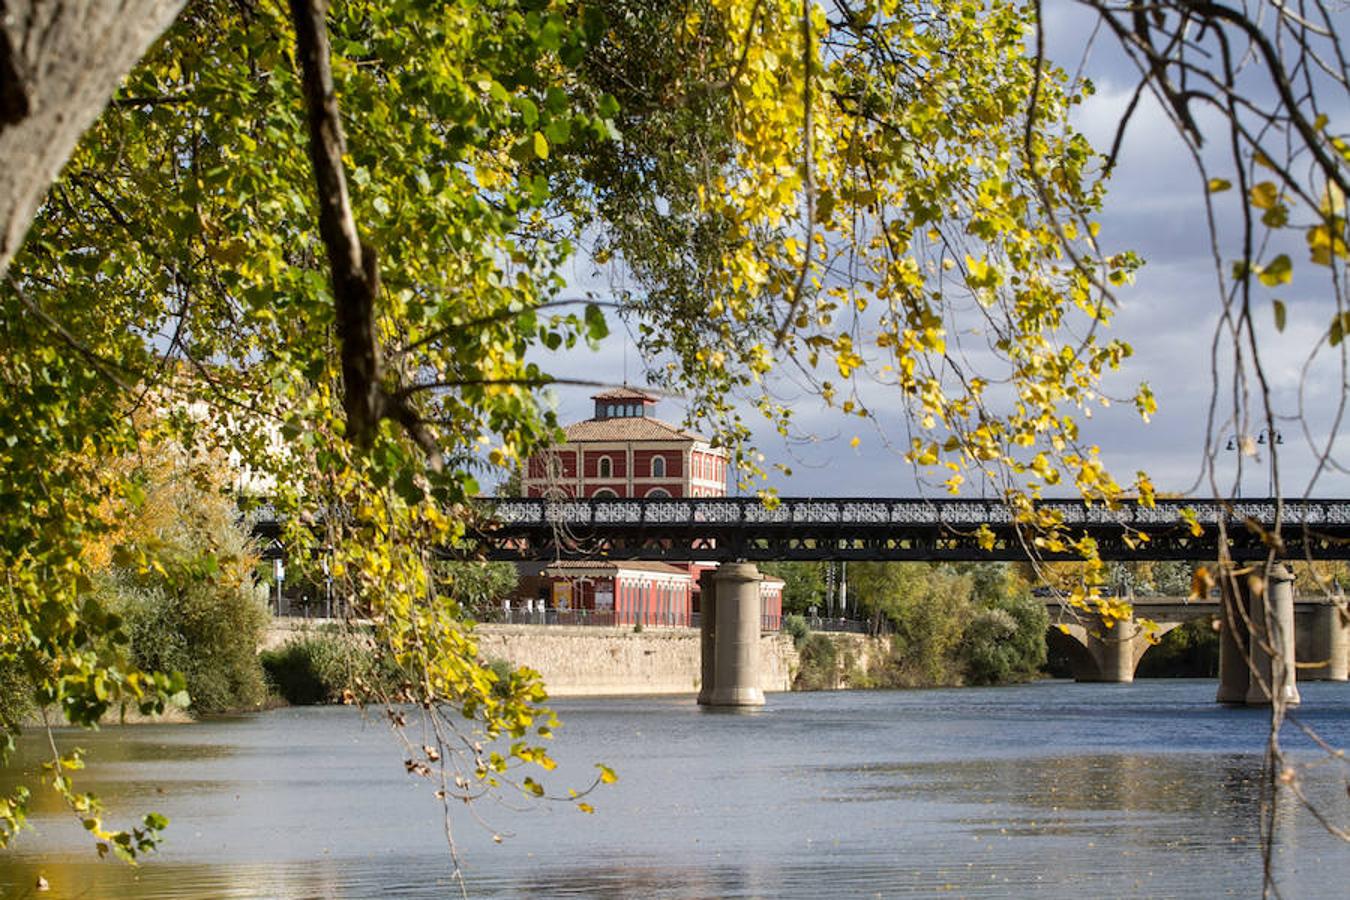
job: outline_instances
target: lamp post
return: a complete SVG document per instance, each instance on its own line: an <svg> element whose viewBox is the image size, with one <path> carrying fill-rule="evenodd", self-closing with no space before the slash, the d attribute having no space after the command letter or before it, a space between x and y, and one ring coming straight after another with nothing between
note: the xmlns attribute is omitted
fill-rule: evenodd
<svg viewBox="0 0 1350 900"><path fill-rule="evenodd" d="M1267 437L1272 448L1269 455L1268 470L1268 486L1267 497L1273 496L1274 492L1273 486L1275 461L1273 446L1284 444L1282 435L1278 430L1268 429L1262 429L1257 439L1257 445L1265 445Z"/></svg>
<svg viewBox="0 0 1350 900"><path fill-rule="evenodd" d="M1263 446L1268 443L1273 446L1284 444L1283 437L1278 430L1263 428L1260 432L1251 446ZM1251 438L1248 434L1240 436L1230 436L1226 442L1225 449L1229 451L1237 451L1240 457ZM1268 489L1267 496L1273 495L1274 464L1274 456L1273 452L1269 455L1268 476ZM1241 463L1239 458L1239 475L1236 486L1235 496L1240 499L1242 486L1241 481ZM1253 449L1252 454L1257 452Z"/></svg>
<svg viewBox="0 0 1350 900"><path fill-rule="evenodd" d="M283 560L279 557L273 559L274 567L274 578L277 588L277 615L282 615L283 592L285 576L285 568Z"/></svg>

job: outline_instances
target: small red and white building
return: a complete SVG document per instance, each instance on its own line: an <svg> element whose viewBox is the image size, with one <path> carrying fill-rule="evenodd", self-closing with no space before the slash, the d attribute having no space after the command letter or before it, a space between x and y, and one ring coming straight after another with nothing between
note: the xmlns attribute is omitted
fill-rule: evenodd
<svg viewBox="0 0 1350 900"><path fill-rule="evenodd" d="M639 624L687 627L693 624L695 582L687 568L660 562L644 561L558 561L543 570L550 587L551 608L559 610L559 621L567 621L569 617L561 613L568 610L581 614L575 620L622 626Z"/></svg>
<svg viewBox="0 0 1350 900"><path fill-rule="evenodd" d="M561 500L575 498L639 498L651 500L726 496L729 455L706 439L653 417L658 397L625 386L594 395L594 417L565 427L565 442L533 456L527 463L523 485L525 496ZM613 625L692 625L700 609L698 575L716 564L692 562L679 564L609 560L557 562L545 568L538 579L524 579L521 587L559 613L560 621L574 617L560 614L570 610L578 621L608 622L612 613ZM767 575L761 583L763 628L776 631L781 622L783 580Z"/></svg>

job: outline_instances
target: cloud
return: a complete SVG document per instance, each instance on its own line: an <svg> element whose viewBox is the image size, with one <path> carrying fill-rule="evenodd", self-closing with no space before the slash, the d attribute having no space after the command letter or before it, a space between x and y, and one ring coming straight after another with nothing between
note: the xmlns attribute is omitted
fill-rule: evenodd
<svg viewBox="0 0 1350 900"><path fill-rule="evenodd" d="M1127 130L1100 219L1106 252L1133 248L1147 260L1134 285L1119 292L1117 313L1108 334L1131 342L1135 352L1122 371L1106 379L1107 393L1128 398L1140 382L1148 382L1159 399L1159 413L1145 426L1129 402L1096 411L1084 424L1084 440L1101 446L1108 466L1123 481L1146 469L1161 491L1191 490L1202 471L1207 438L1221 489L1235 483L1239 455L1224 448L1235 428L1258 434L1263 422L1231 423L1231 378L1234 349L1220 322L1222 304L1215 275L1228 269L1237 253L1222 242L1217 263L1212 251L1203 180L1189 151L1156 101L1145 94ZM1333 310L1330 296L1297 236L1266 248L1263 260L1285 251L1295 262L1294 281L1277 292L1260 287L1253 294L1250 312L1260 338L1259 357L1276 407L1282 481L1287 491L1303 492L1316 466L1317 450L1332 432L1345 378L1339 353L1322 352L1312 367L1304 364L1322 339ZM775 477L772 482L784 495L853 496L908 495L916 491L915 473L901 457L909 442L897 400L883 386L864 382L860 388L869 407L881 411L883 434L870 423L841 414L787 382L775 385L792 397L796 421L808 440L785 442L767 423L754 434L769 463L782 462L794 470L792 478ZM1075 122L1102 152L1110 146L1139 75L1102 34L1085 71L1098 88L1076 113ZM598 353L558 358L552 370L559 374L609 381L622 381L626 356L629 379L638 381L640 369L632 343L619 328ZM1047 8L1046 29L1053 59L1077 61L1092 21L1077 5L1057 4ZM1248 495L1267 491L1268 443L1258 458L1243 458L1242 492ZM586 390L558 388L564 421L590 415ZM1243 199L1232 191L1213 197L1219 228L1230 227ZM1324 474L1312 493L1344 496L1350 489L1350 476L1334 471ZM1289 320L1282 334L1274 327L1273 300L1285 301ZM1229 176L1219 143L1204 160L1218 174ZM674 421L684 412L676 400L665 401L661 415ZM603 281L578 267L578 282L603 290ZM1209 411L1217 393L1217 414L1211 428ZM1248 348L1243 347L1245 368L1253 370ZM1295 421L1301 405L1308 423ZM1218 124L1202 117L1202 128Z"/></svg>

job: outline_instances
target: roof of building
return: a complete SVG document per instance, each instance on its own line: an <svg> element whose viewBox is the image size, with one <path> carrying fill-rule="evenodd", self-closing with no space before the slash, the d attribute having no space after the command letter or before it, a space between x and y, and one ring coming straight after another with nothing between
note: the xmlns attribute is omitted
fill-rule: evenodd
<svg viewBox="0 0 1350 900"><path fill-rule="evenodd" d="M633 416L586 420L569 425L565 430L567 443L625 441L669 441L702 442L706 439L676 426L654 418Z"/></svg>
<svg viewBox="0 0 1350 900"><path fill-rule="evenodd" d="M592 396L592 400L641 400L655 403L660 401L658 396L626 386L610 389Z"/></svg>
<svg viewBox="0 0 1350 900"><path fill-rule="evenodd" d="M638 571L689 577L687 570L665 563L653 561L600 561L578 560L561 560L550 564L543 572L547 575L566 576L570 574L586 574L600 572L611 574L618 571Z"/></svg>

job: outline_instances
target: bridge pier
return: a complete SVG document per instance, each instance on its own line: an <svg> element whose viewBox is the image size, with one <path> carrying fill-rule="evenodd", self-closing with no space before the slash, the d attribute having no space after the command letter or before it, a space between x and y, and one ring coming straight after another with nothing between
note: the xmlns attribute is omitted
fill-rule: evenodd
<svg viewBox="0 0 1350 900"><path fill-rule="evenodd" d="M1247 656L1249 641L1246 618L1250 595L1248 576L1235 576L1221 572L1219 580L1221 593L1220 640L1217 702L1228 704L1245 704L1250 677Z"/></svg>
<svg viewBox="0 0 1350 900"><path fill-rule="evenodd" d="M1068 630L1059 629L1061 633L1067 634L1077 648L1069 657L1076 682L1132 683L1139 661L1152 644L1134 619L1116 622L1109 628L1102 620L1089 618L1090 627L1077 623L1063 625ZM1163 623L1160 628L1160 634L1177 627L1175 623Z"/></svg>
<svg viewBox="0 0 1350 900"><path fill-rule="evenodd" d="M1275 695L1287 704L1296 705L1301 701L1296 682L1296 634L1294 614L1293 576L1283 564L1277 562L1261 576L1260 563L1253 564L1254 571L1241 575L1221 574L1224 613L1221 622L1220 683L1216 701L1226 703L1244 703L1250 706L1269 705Z"/></svg>
<svg viewBox="0 0 1350 900"><path fill-rule="evenodd" d="M1296 658L1293 593L1293 575L1282 563L1275 563L1268 571L1263 585L1259 580L1254 586L1248 606L1252 679L1249 684L1246 699L1247 705L1269 705L1274 697L1280 697L1286 704L1295 705L1301 702L1296 684Z"/></svg>
<svg viewBox="0 0 1350 900"><path fill-rule="evenodd" d="M1346 681L1350 671L1350 615L1343 595L1322 598L1309 612L1306 608L1295 619L1297 653L1300 661L1299 680L1314 680Z"/></svg>
<svg viewBox="0 0 1350 900"><path fill-rule="evenodd" d="M1149 645L1141 630L1132 618L1127 622L1121 620L1108 629L1103 622L1101 629L1089 634L1088 648L1097 665L1100 681L1110 683L1133 683L1137 662Z"/></svg>
<svg viewBox="0 0 1350 900"><path fill-rule="evenodd" d="M702 705L710 704L716 677L715 655L717 615L716 570L704 570L699 576L700 594L700 687L696 703Z"/></svg>
<svg viewBox="0 0 1350 900"><path fill-rule="evenodd" d="M713 586L713 610L701 606L702 671L705 682L701 687L698 702L709 706L758 706L765 702L759 679L759 640L761 624L761 602L759 582L764 578L753 563L724 563L705 584ZM707 626L710 618L714 620L710 631Z"/></svg>

